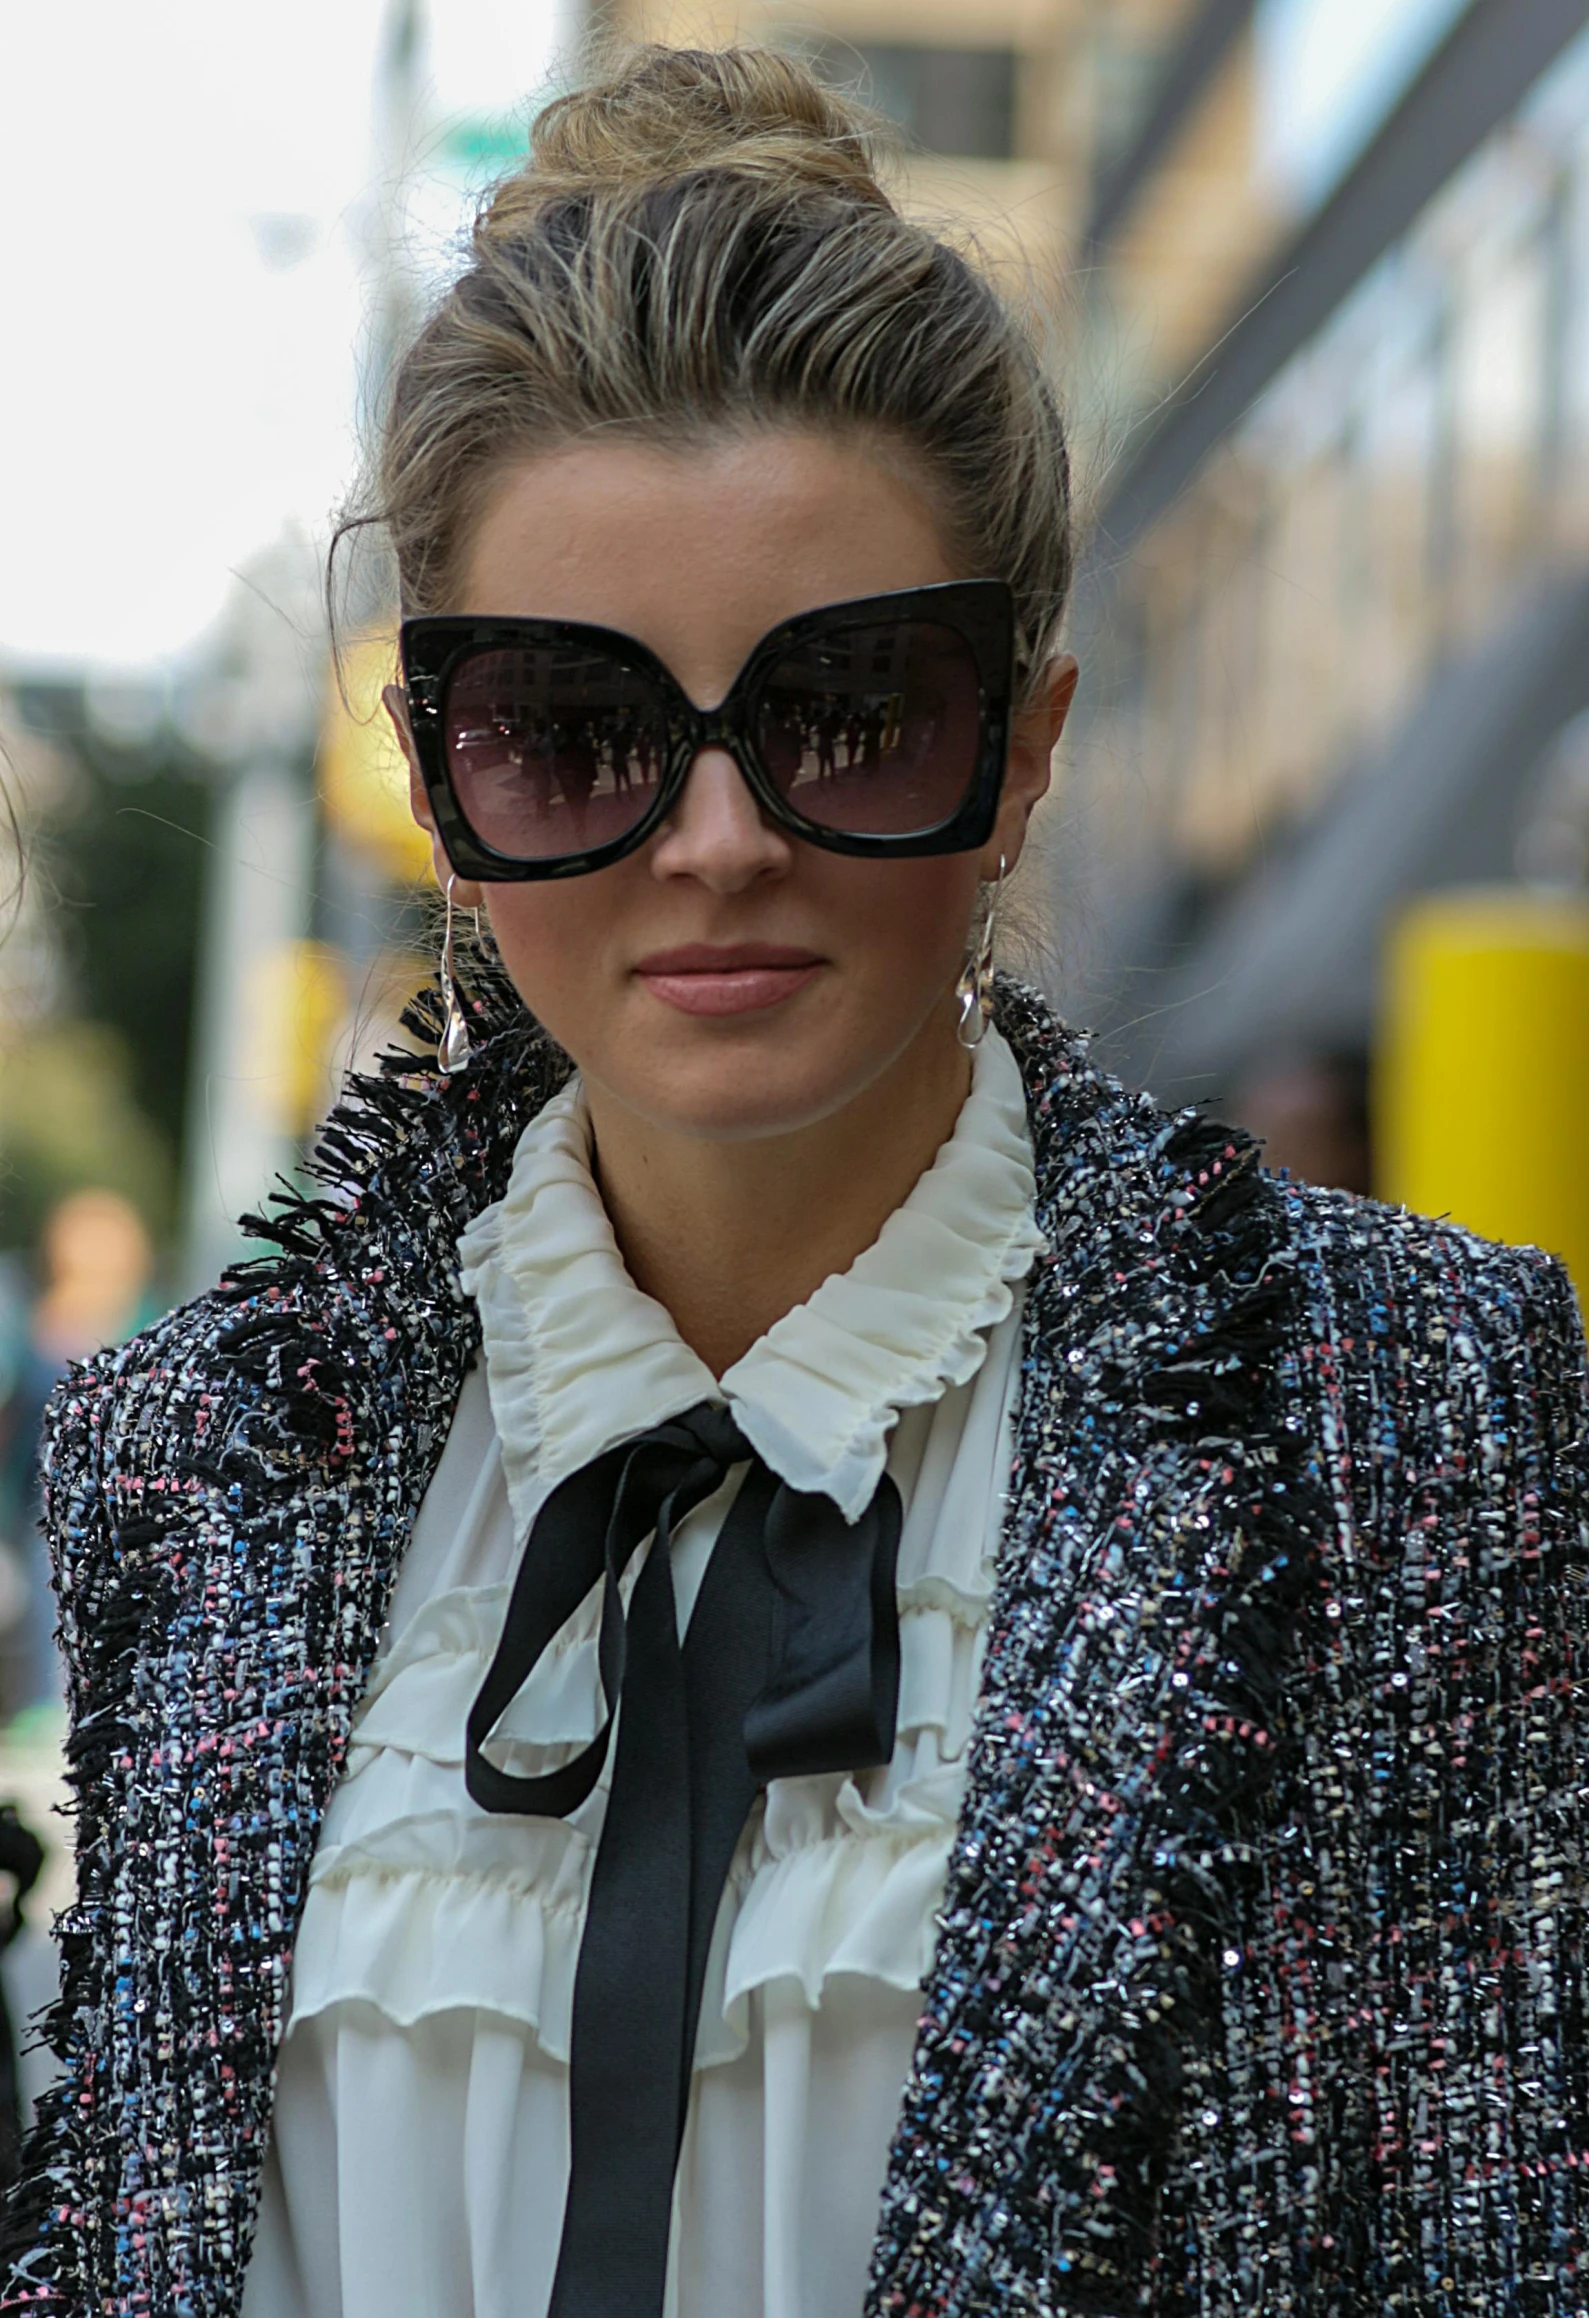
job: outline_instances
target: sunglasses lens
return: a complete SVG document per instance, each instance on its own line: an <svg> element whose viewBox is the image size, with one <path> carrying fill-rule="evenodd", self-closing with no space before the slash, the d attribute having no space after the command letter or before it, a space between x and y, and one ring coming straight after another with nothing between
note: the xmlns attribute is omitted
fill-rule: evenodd
<svg viewBox="0 0 1589 2318"><path fill-rule="evenodd" d="M600 652L553 646L479 651L454 670L448 685L443 719L447 764L459 808L477 838L503 856L529 862L587 853L623 837L640 823L654 803L666 767L666 713L660 690L646 674Z"/></svg>
<svg viewBox="0 0 1589 2318"><path fill-rule="evenodd" d="M850 835L901 836L925 834L949 822L965 801L977 773L981 721L978 671L971 647L958 631L927 621L903 621L834 630L798 645L776 664L759 688L755 734L765 765L792 808L813 823Z"/></svg>

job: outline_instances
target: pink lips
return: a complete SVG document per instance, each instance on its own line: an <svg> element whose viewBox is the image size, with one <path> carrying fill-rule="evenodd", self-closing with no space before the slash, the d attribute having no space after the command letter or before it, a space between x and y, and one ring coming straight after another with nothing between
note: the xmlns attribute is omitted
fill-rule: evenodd
<svg viewBox="0 0 1589 2318"><path fill-rule="evenodd" d="M697 944L647 955L635 969L653 996L680 1011L699 1016L727 1016L763 1010L783 1001L815 976L823 961L808 951L770 944L744 944L718 947Z"/></svg>

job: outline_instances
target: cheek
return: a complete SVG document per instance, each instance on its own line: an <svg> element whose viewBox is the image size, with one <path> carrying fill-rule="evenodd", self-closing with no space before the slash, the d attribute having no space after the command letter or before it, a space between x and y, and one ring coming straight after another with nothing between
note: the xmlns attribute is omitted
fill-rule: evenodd
<svg viewBox="0 0 1589 2318"><path fill-rule="evenodd" d="M886 864L843 862L850 875L837 881L833 919L844 927L853 963L870 977L882 972L904 992L935 988L959 973L977 882L974 856L943 856Z"/></svg>
<svg viewBox="0 0 1589 2318"><path fill-rule="evenodd" d="M510 977L530 1010L548 1023L570 1003L595 1001L602 982L604 965L624 917L621 895L612 894L611 885L624 883L620 868L582 878L486 887L485 907L494 940Z"/></svg>

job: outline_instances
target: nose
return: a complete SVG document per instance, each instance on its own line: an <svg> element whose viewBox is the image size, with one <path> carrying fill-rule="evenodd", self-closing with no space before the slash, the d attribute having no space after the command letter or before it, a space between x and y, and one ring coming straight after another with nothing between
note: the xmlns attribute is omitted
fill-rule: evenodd
<svg viewBox="0 0 1589 2318"><path fill-rule="evenodd" d="M766 819L731 753L722 747L706 747L694 759L679 798L652 848L652 868L657 877L692 877L715 892L735 893L766 877L786 874L792 861L792 839Z"/></svg>

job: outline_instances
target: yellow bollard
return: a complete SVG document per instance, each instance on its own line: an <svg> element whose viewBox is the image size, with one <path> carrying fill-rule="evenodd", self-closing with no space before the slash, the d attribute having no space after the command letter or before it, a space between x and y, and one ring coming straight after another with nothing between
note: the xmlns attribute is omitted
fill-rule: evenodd
<svg viewBox="0 0 1589 2318"><path fill-rule="evenodd" d="M301 1143L316 1126L335 1091L340 1059L335 1049L349 1017L347 964L338 952L321 942L303 940L283 944L255 959L248 986L251 1029L242 1064L277 1132Z"/></svg>
<svg viewBox="0 0 1589 2318"><path fill-rule="evenodd" d="M1377 1187L1381 1196L1425 1213L1446 1215L1489 1238L1540 1245L1567 1260L1582 1301L1589 1305L1589 899L1500 886L1454 891L1420 899L1402 917L1388 946L1381 1031L1372 1084Z"/></svg>
<svg viewBox="0 0 1589 2318"><path fill-rule="evenodd" d="M342 649L340 679L334 670L329 679L317 764L320 793L329 825L390 878L404 882L428 880L431 874L430 842L411 817L408 767L381 701L381 689L397 676L397 645L394 633L376 629L349 639Z"/></svg>

